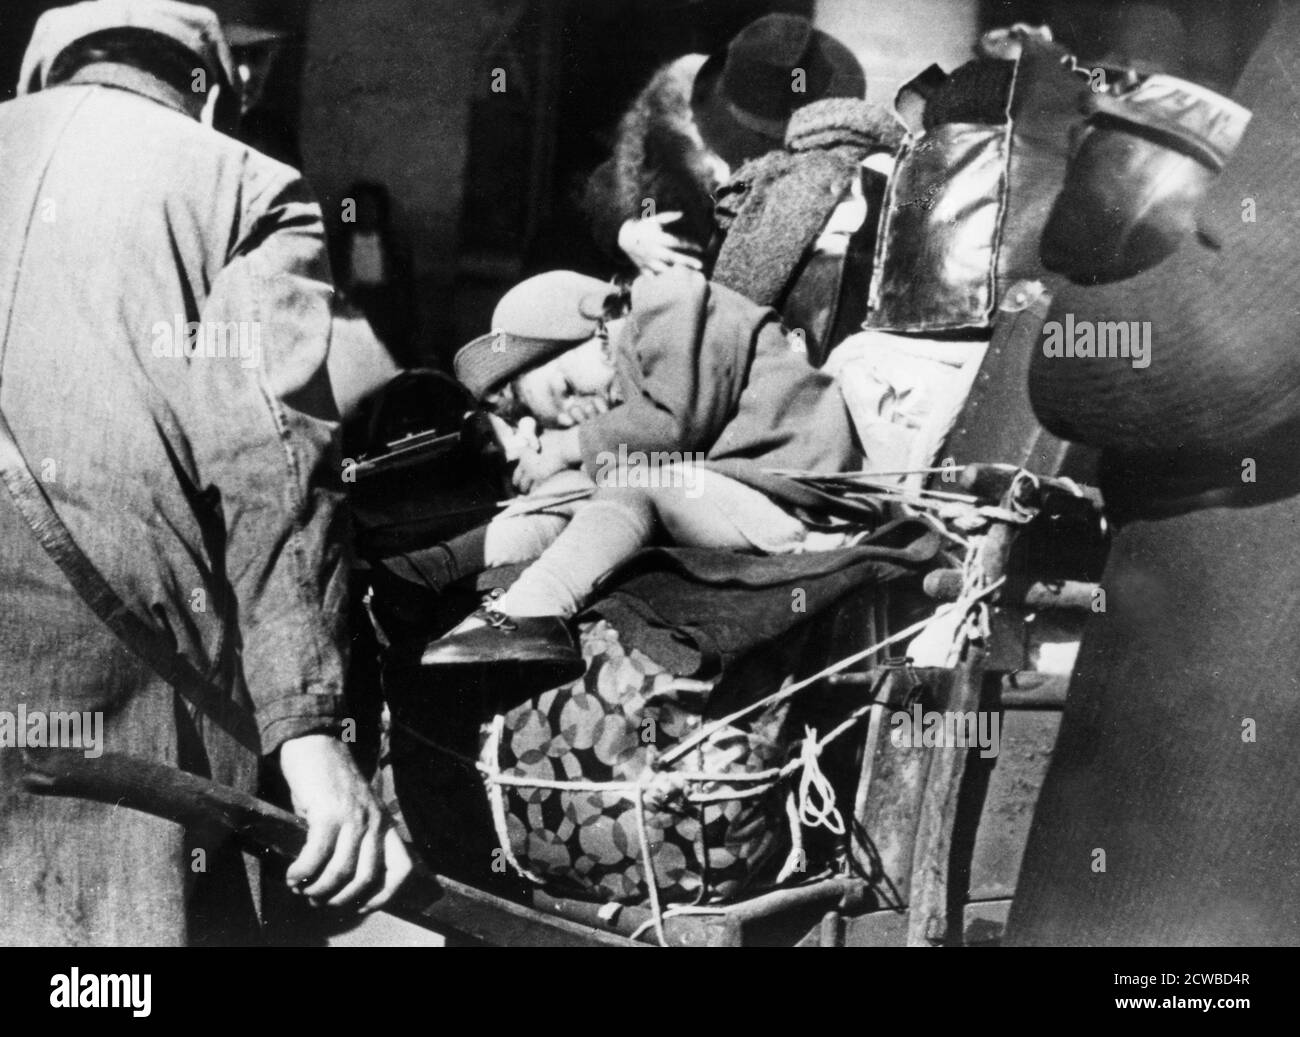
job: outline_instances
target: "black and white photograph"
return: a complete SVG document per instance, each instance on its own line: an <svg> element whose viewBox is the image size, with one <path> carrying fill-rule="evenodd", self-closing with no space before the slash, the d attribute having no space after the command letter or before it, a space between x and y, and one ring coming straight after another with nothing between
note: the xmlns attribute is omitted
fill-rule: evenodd
<svg viewBox="0 0 1300 1037"><path fill-rule="evenodd" d="M1282 0L0 0L0 947L41 952L33 1004L159 1018L150 996L180 997L188 948L256 948L277 963L351 961L390 977L421 948L867 948L875 970L922 963L886 950L941 947L935 983L976 968L990 983L1032 966L1101 1010L1242 1011L1267 1003L1251 956L1300 943L1300 2Z"/></svg>

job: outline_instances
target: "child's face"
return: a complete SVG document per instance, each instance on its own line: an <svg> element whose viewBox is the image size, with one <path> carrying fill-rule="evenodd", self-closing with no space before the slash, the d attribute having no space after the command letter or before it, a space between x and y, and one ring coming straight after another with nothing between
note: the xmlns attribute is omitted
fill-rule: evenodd
<svg viewBox="0 0 1300 1037"><path fill-rule="evenodd" d="M568 350L552 360L529 371L515 380L514 387L520 403L533 415L541 427L568 428L608 409L611 403L615 369L601 337L595 335L587 341ZM609 321L606 328L611 337L617 334L622 321Z"/></svg>

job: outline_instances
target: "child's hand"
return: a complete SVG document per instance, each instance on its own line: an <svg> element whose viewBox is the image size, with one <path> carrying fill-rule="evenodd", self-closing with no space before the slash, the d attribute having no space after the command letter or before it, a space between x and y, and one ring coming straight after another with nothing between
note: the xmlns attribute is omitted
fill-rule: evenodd
<svg viewBox="0 0 1300 1037"><path fill-rule="evenodd" d="M664 229L664 225L679 220L683 214L677 210L625 222L620 229L617 243L642 273L660 274L676 264L696 270L702 270L702 263L688 253L692 246Z"/></svg>
<svg viewBox="0 0 1300 1037"><path fill-rule="evenodd" d="M535 421L532 417L525 417L521 420L518 428L512 426L496 415L489 413L489 418L497 438L501 444L507 460L514 461L527 454L540 450Z"/></svg>
<svg viewBox="0 0 1300 1037"><path fill-rule="evenodd" d="M562 428L571 428L608 411L609 407L608 403L604 398L593 395L576 396L566 405L564 410L557 420L557 424Z"/></svg>
<svg viewBox="0 0 1300 1037"><path fill-rule="evenodd" d="M530 493L534 488L561 471L574 466L578 463L577 429L543 432L540 438L540 449L535 452L526 452L521 456L513 476L513 484L522 494Z"/></svg>
<svg viewBox="0 0 1300 1037"><path fill-rule="evenodd" d="M536 452L541 449L536 420L530 416L525 416L520 420L517 430L518 435L525 451L530 452Z"/></svg>

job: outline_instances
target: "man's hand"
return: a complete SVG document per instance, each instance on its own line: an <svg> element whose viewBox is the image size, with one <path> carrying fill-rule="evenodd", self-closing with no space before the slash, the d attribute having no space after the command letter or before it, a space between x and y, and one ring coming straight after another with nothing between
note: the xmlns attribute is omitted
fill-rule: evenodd
<svg viewBox="0 0 1300 1037"><path fill-rule="evenodd" d="M679 220L683 214L677 210L635 220L627 220L621 226L618 237L618 244L641 272L659 274L674 266L683 266L699 271L703 269L701 261L688 254L692 246L664 230L664 225Z"/></svg>
<svg viewBox="0 0 1300 1037"><path fill-rule="evenodd" d="M307 896L312 903L370 911L386 903L411 870L411 862L405 846L391 826L345 746L331 735L310 735L285 742L280 751L280 766L287 782L295 811L309 822L306 846L286 872L290 888Z"/></svg>
<svg viewBox="0 0 1300 1037"><path fill-rule="evenodd" d="M580 459L577 427L565 430L547 430L541 434L539 451L522 454L513 475L513 484L522 494L530 493L534 488L565 469L576 466Z"/></svg>

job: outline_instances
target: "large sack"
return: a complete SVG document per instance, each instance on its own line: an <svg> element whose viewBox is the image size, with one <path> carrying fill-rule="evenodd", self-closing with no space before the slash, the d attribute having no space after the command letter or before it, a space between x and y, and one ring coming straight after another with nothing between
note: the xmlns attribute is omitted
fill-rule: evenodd
<svg viewBox="0 0 1300 1037"><path fill-rule="evenodd" d="M696 803L681 778L684 772L748 776L786 763L789 739L786 729L789 702L761 711L667 767L661 765L663 754L708 721L711 699L723 686L708 691L702 682L677 679L639 651L625 651L615 629L605 620L583 626L581 644L588 667L584 677L512 708L484 728L482 753L499 836L517 869L555 891L622 903L644 903L649 896L635 794L495 784L490 776L497 771L507 778L572 783L645 783L645 828L661 902L709 903L734 899L765 874L776 872L789 846L784 783L710 782L691 785L692 793L724 795L718 802ZM729 675L729 685L745 687L750 702L776 690L780 669L757 653ZM742 799L724 798L733 791L749 792L766 786L762 794Z"/></svg>

